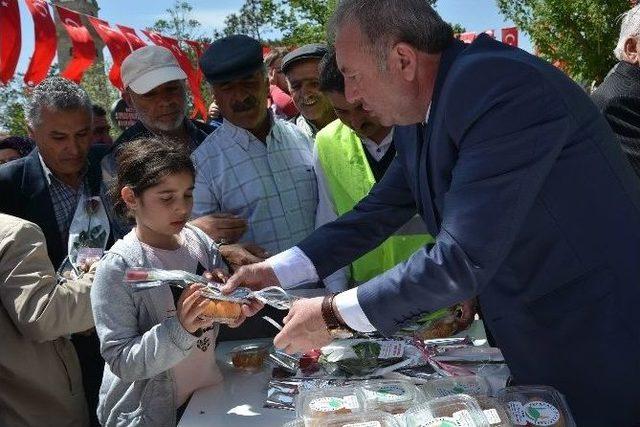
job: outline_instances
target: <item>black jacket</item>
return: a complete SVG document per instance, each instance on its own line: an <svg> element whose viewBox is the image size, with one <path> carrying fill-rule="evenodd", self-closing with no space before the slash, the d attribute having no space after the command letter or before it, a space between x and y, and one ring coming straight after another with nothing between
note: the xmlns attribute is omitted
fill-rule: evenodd
<svg viewBox="0 0 640 427"><path fill-rule="evenodd" d="M626 62L619 62L611 71L600 86L592 95L592 99L604 115L615 134L625 153L636 173L640 177L640 67Z"/></svg>
<svg viewBox="0 0 640 427"><path fill-rule="evenodd" d="M0 212L19 217L37 224L42 230L46 239L48 254L55 268L58 268L66 256L68 251L61 237L47 184L38 154L38 150L34 149L28 156L8 163L0 167ZM88 159L89 164L87 175L89 190L92 195L99 195L101 179L100 160L104 154L104 147L92 147L89 152Z"/></svg>

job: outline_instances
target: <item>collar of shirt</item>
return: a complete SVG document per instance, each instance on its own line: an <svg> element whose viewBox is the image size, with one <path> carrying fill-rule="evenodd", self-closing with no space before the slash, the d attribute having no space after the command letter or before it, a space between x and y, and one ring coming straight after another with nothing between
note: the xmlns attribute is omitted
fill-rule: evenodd
<svg viewBox="0 0 640 427"><path fill-rule="evenodd" d="M45 178L47 182L47 186L51 186L52 182L52 178L56 180L59 183L68 187L70 187L59 179L55 175L48 167L44 161L42 154L38 153L39 160L42 168L44 172ZM88 171L88 164L86 164L81 172L81 176L82 182L84 182Z"/></svg>
<svg viewBox="0 0 640 427"><path fill-rule="evenodd" d="M371 155L373 157L378 161L384 156L390 147L393 141L393 127L390 132L385 137L380 144L378 144L372 140L368 138L360 138L364 146Z"/></svg>
<svg viewBox="0 0 640 427"><path fill-rule="evenodd" d="M229 119L225 119L220 127L217 131L228 133L233 139L236 142L246 151L248 151L251 143L257 143L264 144L247 129L234 125ZM270 109L268 113L270 124L270 129L267 138L267 142L273 141L277 141L277 138L272 137L277 126L277 120L273 118L273 113Z"/></svg>
<svg viewBox="0 0 640 427"><path fill-rule="evenodd" d="M301 113L295 121L295 124L306 133L309 137L313 139L317 133L318 132L318 128L311 122L306 119Z"/></svg>

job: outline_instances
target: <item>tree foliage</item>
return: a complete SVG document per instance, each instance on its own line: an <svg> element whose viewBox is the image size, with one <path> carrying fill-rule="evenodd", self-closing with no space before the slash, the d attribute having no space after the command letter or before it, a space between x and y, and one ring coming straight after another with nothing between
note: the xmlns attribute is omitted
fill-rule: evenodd
<svg viewBox="0 0 640 427"><path fill-rule="evenodd" d="M541 56L553 62L560 61L568 73L575 79L584 83L601 82L616 61L613 51L617 43L620 27L619 16L630 8L630 0L496 0L501 12L530 36Z"/></svg>
<svg viewBox="0 0 640 427"><path fill-rule="evenodd" d="M294 45L299 45L316 42L326 41L326 26L339 0L246 0L239 12L229 15L225 21L224 35L239 34L249 35L259 40L266 41L277 44ZM437 0L425 0L433 6Z"/></svg>
<svg viewBox="0 0 640 427"><path fill-rule="evenodd" d="M175 0L174 4L169 8L165 9L166 18L159 19L148 29L179 40L201 40L205 38L202 32L202 25L193 15L193 7L189 1L181 0Z"/></svg>

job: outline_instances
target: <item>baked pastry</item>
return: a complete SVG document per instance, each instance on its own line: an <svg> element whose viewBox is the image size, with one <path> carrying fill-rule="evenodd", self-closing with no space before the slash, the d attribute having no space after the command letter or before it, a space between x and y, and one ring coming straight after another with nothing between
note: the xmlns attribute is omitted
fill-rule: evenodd
<svg viewBox="0 0 640 427"><path fill-rule="evenodd" d="M217 322L222 323L230 323L239 320L242 316L242 307L240 303L228 301L211 299L204 310L203 315L212 318Z"/></svg>

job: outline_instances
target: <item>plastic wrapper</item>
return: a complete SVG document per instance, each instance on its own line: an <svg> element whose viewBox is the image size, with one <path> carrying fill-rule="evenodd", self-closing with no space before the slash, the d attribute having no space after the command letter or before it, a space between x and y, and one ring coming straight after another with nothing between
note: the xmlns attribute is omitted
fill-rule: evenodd
<svg viewBox="0 0 640 427"><path fill-rule="evenodd" d="M100 197L91 197L81 196L69 229L68 247L69 261L80 272L84 272L88 271L90 266L101 258L106 247L108 238L110 231L110 223L105 209Z"/></svg>
<svg viewBox="0 0 640 427"><path fill-rule="evenodd" d="M518 386L514 387L508 387L500 391L497 397L504 404L507 409L513 425L518 426L527 426L572 427L576 426L564 396L552 387L544 386Z"/></svg>
<svg viewBox="0 0 640 427"><path fill-rule="evenodd" d="M267 388L267 399L265 400L264 407L277 409L290 410L292 411L296 409L296 401L300 393L310 391L351 385L353 382L348 380L326 379L293 378L283 379L271 379Z"/></svg>
<svg viewBox="0 0 640 427"><path fill-rule="evenodd" d="M300 419L295 419L284 424L283 427L305 427L305 425L304 420Z"/></svg>
<svg viewBox="0 0 640 427"><path fill-rule="evenodd" d="M448 377L434 380L419 386L427 399L436 398L457 394L476 395L488 395L490 389L488 383L483 377L475 376L463 376L461 377Z"/></svg>
<svg viewBox="0 0 640 427"><path fill-rule="evenodd" d="M424 397L417 387L409 382L400 380L392 380L385 379L381 380L373 380L365 381L358 389L362 393L365 403L365 409L370 410L378 410L389 413L394 415L403 414L413 405L422 401Z"/></svg>
<svg viewBox="0 0 640 427"><path fill-rule="evenodd" d="M409 342L401 340L353 339L337 340L322 348L319 362L325 373L334 376L372 377L384 375L395 370L413 366L418 366L427 363L423 353Z"/></svg>
<svg viewBox="0 0 640 427"><path fill-rule="evenodd" d="M399 335L409 335L422 340L445 338L450 337L468 328L471 324L463 320L462 304L457 304L451 307L438 310L434 312L423 315L416 321L410 325L401 329Z"/></svg>
<svg viewBox="0 0 640 427"><path fill-rule="evenodd" d="M183 288L192 283L201 283L206 285L205 291L205 296L212 299L234 301L246 304L249 300L254 299L278 309L285 310L290 309L293 302L296 298L288 294L284 289L274 286L265 288L258 291L252 291L247 288L240 287L236 289L229 295L224 295L221 290L222 284L210 281L202 276L179 270L167 270L147 268L131 268L126 271L125 281L134 284L136 290L142 290L158 286L164 283Z"/></svg>
<svg viewBox="0 0 640 427"><path fill-rule="evenodd" d="M308 426L314 425L323 425L322 422L335 415L356 413L364 411L364 402L361 395L352 387L336 387L304 392L299 395L296 404L296 409L298 417L303 418Z"/></svg>
<svg viewBox="0 0 640 427"><path fill-rule="evenodd" d="M411 408L405 415L405 419L407 427L491 427L477 401L470 396L461 394L434 399Z"/></svg>
<svg viewBox="0 0 640 427"><path fill-rule="evenodd" d="M499 400L491 397L481 396L474 396L480 407L483 411L491 427L512 427L509 416L505 407Z"/></svg>

